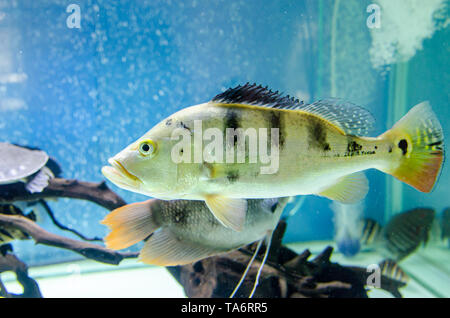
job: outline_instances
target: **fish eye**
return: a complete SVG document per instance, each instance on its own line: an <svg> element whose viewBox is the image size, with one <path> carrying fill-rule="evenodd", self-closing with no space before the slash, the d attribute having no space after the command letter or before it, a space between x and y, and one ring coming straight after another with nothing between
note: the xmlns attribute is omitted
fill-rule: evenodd
<svg viewBox="0 0 450 318"><path fill-rule="evenodd" d="M139 150L140 154L144 156L148 156L154 153L156 149L156 144L151 140L146 140L142 142L141 142L139 146Z"/></svg>

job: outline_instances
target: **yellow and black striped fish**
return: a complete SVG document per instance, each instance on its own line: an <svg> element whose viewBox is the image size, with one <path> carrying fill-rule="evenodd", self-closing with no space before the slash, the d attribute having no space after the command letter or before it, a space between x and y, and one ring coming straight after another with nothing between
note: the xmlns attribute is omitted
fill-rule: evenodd
<svg viewBox="0 0 450 318"><path fill-rule="evenodd" d="M409 278L408 276L403 270L394 260L390 259L387 259L382 261L379 265L380 269L382 275L387 276L398 281L402 282L406 284L408 282Z"/></svg>
<svg viewBox="0 0 450 318"><path fill-rule="evenodd" d="M221 93L208 102L183 109L162 121L118 154L109 160L110 166L103 167L102 171L106 178L122 188L165 200L172 199L203 200L218 220L224 225L238 231L243 229L248 199L283 197L313 194L346 203L356 202L364 198L368 190L368 181L361 171L373 168L389 174L423 192L431 192L439 175L444 157L444 141L441 125L428 102L420 103L413 108L389 130L377 137L365 137L373 124L374 119L368 111L354 104L335 99L322 100L306 105L296 99L273 92L266 87L248 83Z"/></svg>
<svg viewBox="0 0 450 318"><path fill-rule="evenodd" d="M428 242L430 230L435 216L435 211L430 208L416 208L393 216L383 230L383 235L386 242L386 248L393 256L397 261L402 259L414 252L421 244L425 244Z"/></svg>
<svg viewBox="0 0 450 318"><path fill-rule="evenodd" d="M16 240L24 240L30 238L28 234L14 227L7 226L3 225L0 225L0 245ZM36 217L33 212L26 215L19 208L12 204L4 204L0 206L0 214L11 215L18 215L26 217L36 222Z"/></svg>
<svg viewBox="0 0 450 318"><path fill-rule="evenodd" d="M372 219L368 218L364 219L363 224L362 234L360 239L360 243L363 245L370 245L374 243L379 239L382 228L380 224L376 221Z"/></svg>
<svg viewBox="0 0 450 318"><path fill-rule="evenodd" d="M435 216L435 211L430 208L417 208L394 215L383 228L378 222L371 219L365 219L360 244L380 249L381 253L394 260L399 261L403 259L415 251L420 245L428 242L430 233Z"/></svg>

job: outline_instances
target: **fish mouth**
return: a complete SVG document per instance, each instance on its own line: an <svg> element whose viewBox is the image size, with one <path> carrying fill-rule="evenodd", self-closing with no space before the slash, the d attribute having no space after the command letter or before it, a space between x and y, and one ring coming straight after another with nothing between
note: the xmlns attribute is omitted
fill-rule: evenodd
<svg viewBox="0 0 450 318"><path fill-rule="evenodd" d="M107 162L112 166L106 166L102 167L102 172L105 177L112 182L118 186L127 189L131 189L135 190L139 188L142 183L140 179L131 173L117 160L110 158Z"/></svg>

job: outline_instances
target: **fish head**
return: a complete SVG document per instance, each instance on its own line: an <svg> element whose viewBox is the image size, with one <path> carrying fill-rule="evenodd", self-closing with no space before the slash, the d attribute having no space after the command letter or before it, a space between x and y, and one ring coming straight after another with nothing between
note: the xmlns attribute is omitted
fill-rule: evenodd
<svg viewBox="0 0 450 318"><path fill-rule="evenodd" d="M170 158L170 144L164 134L163 135L156 125L155 127L113 157L108 160L110 166L103 166L102 171L103 175L114 184L124 189L162 199L171 198L169 193L173 191L172 187L176 184L177 167Z"/></svg>

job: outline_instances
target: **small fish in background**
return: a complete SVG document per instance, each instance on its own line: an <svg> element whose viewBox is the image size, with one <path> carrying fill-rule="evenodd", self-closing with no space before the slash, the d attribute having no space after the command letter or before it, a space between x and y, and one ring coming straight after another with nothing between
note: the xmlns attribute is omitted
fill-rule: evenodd
<svg viewBox="0 0 450 318"><path fill-rule="evenodd" d="M397 263L397 262L391 259L386 259L379 263L379 264L381 275L386 276L390 278L404 283L408 283L409 277Z"/></svg>
<svg viewBox="0 0 450 318"><path fill-rule="evenodd" d="M354 204L343 204L333 200L331 207L334 213L334 226L335 232L334 239L340 252L347 257L352 257L359 253L360 249L361 231L362 219L364 207L364 203L362 202Z"/></svg>
<svg viewBox="0 0 450 318"><path fill-rule="evenodd" d="M383 255L395 261L400 261L410 255L418 249L421 244L426 245L429 240L430 233L435 217L435 211L430 208L417 208L394 215L383 228L376 221L369 219L365 219L361 240L361 245L374 248Z"/></svg>
<svg viewBox="0 0 450 318"><path fill-rule="evenodd" d="M441 240L445 241L446 240L447 240L448 248L450 248L450 208L446 208L442 213L441 218Z"/></svg>
<svg viewBox="0 0 450 318"><path fill-rule="evenodd" d="M108 161L110 165L102 168L102 172L106 178L121 188L165 200L175 199L202 200L221 224L240 232L246 219L247 199L268 198L314 194L344 203L355 203L364 198L368 190L367 178L360 172L364 170L374 168L391 175L422 192L430 192L436 183L444 158L444 138L440 122L427 101L415 106L389 130L377 137L366 137L374 122L372 115L362 107L336 99L321 100L308 104L258 85L249 83L226 90L205 103L185 108L169 116ZM259 153L247 151L241 163L235 154L247 148L246 131L254 146L259 145ZM208 139L201 133L209 129ZM228 161L228 151L234 157ZM265 140L257 137L265 133ZM239 138L238 128L243 132Z"/></svg>
<svg viewBox="0 0 450 318"><path fill-rule="evenodd" d="M165 201L154 199L121 207L108 214L101 223L107 225L112 231L103 239L107 247L115 250L124 249L141 241L145 241L144 245L140 252L139 260L147 264L162 266L172 266L188 264L212 256L234 250L259 240L256 251L247 268L248 269L258 252L262 242L266 241L266 252L258 272L257 280L264 264L269 251L272 233L277 224L289 198L280 198L278 199L271 199L249 200L245 223L245 230L238 232L224 226L213 217L204 201L184 200ZM247 273L247 269L243 275L243 279ZM257 284L256 280L252 295ZM242 281L236 287L234 294Z"/></svg>
<svg viewBox="0 0 450 318"><path fill-rule="evenodd" d="M364 245L370 245L374 243L375 242L377 242L380 237L382 231L382 227L381 226L378 222L374 220L369 218L365 218L362 222L363 222L361 237L361 243Z"/></svg>
<svg viewBox="0 0 450 318"><path fill-rule="evenodd" d="M0 246L7 243L11 242L15 240L25 240L30 238L28 234L14 227L5 225L0 225ZM17 215L25 217L33 221L36 221L36 215L32 212L25 214L21 209L16 206L12 204L2 204L0 207L0 214L9 215Z"/></svg>

